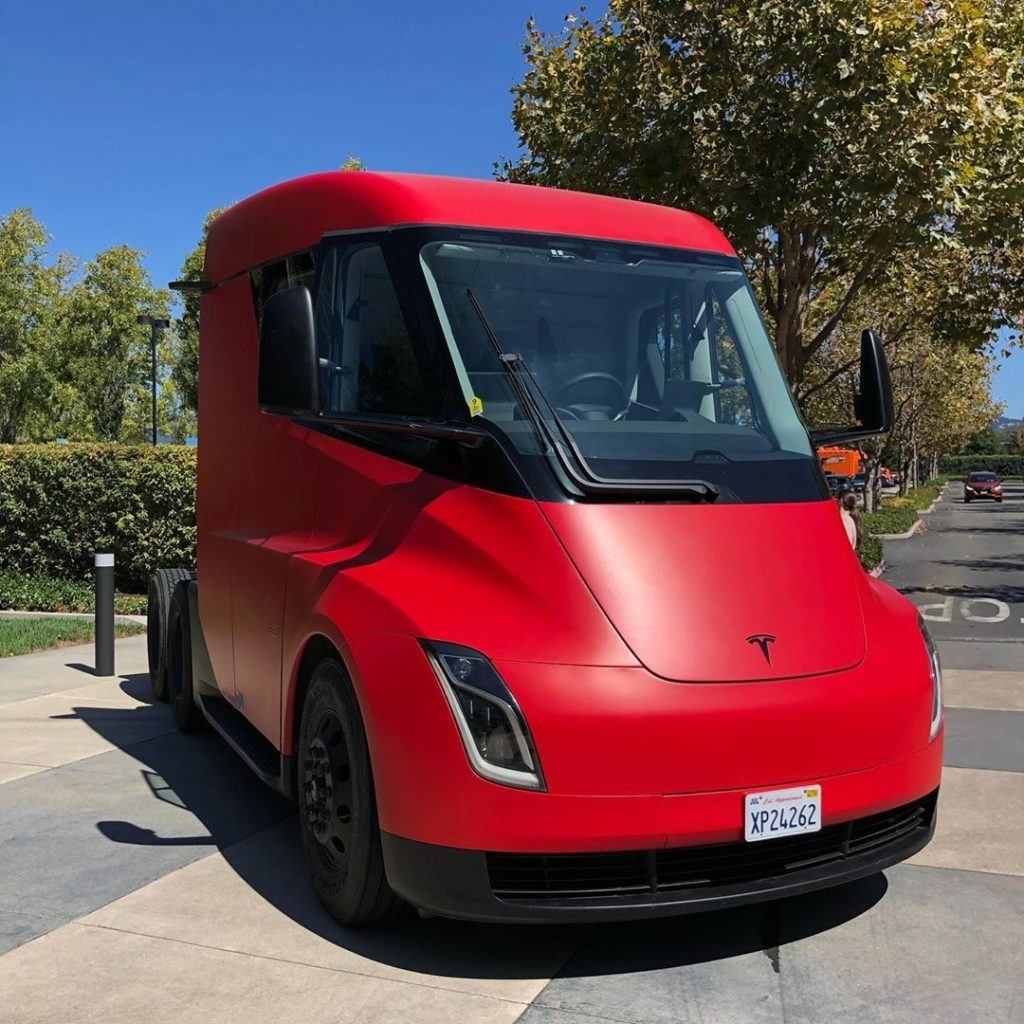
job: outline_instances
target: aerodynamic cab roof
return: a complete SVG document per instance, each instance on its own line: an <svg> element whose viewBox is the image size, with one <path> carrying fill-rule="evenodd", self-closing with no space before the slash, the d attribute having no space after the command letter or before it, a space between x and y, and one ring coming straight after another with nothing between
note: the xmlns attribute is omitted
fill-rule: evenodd
<svg viewBox="0 0 1024 1024"><path fill-rule="evenodd" d="M204 278L213 284L270 260L314 246L325 234L409 225L437 225L534 232L559 236L575 236L705 251L733 256L735 252L719 228L697 214L663 206L577 192L485 180L362 171L341 171L309 175L268 188L230 207L213 222L208 237Z"/></svg>

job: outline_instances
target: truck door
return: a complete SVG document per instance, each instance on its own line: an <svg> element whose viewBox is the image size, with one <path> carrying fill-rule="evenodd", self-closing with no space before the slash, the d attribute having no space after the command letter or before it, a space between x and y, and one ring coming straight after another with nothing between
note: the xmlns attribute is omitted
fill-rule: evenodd
<svg viewBox="0 0 1024 1024"><path fill-rule="evenodd" d="M282 633L288 563L293 555L308 548L314 513L318 455L307 428L286 417L262 414L257 405L258 369L258 330L252 343L255 347L239 365L246 378L243 393L251 396L243 413L237 452L238 518L232 564L233 643L235 676L234 704L276 746L280 740ZM312 253L303 253L260 267L253 272L253 293L258 321L265 300L280 289L302 284L312 288L314 269Z"/></svg>

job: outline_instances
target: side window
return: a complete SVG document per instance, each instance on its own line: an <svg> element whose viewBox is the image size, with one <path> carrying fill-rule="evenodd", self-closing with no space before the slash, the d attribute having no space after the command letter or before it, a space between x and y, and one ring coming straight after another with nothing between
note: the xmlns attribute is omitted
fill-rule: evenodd
<svg viewBox="0 0 1024 1024"><path fill-rule="evenodd" d="M263 309L266 301L275 293L286 288L301 285L307 286L312 293L315 279L315 263L312 251L304 251L255 268L251 272L257 324L261 323Z"/></svg>
<svg viewBox="0 0 1024 1024"><path fill-rule="evenodd" d="M325 253L316 308L318 349L320 357L322 403L325 411L426 416L436 415L439 402L438 389L426 383L380 246L373 243L359 243L331 248Z"/></svg>

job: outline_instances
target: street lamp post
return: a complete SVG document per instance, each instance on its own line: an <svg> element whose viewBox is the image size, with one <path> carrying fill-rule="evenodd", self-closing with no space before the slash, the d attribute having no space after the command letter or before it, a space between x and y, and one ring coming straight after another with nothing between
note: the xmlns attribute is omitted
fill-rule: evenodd
<svg viewBox="0 0 1024 1024"><path fill-rule="evenodd" d="M152 412L152 445L156 447L158 435L157 412L157 349L161 330L170 327L170 320L149 315L138 315L137 322L141 325L148 325L151 329L152 367L151 378Z"/></svg>

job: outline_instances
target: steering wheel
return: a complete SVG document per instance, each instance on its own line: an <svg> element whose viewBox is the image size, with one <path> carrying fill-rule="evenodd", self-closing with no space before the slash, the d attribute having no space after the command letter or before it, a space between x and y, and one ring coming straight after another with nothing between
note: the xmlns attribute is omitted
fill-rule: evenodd
<svg viewBox="0 0 1024 1024"><path fill-rule="evenodd" d="M573 403L567 400L567 393L587 383L600 381L603 388L611 395L611 390L614 389L614 401L606 403L610 414L624 409L629 403L627 391L622 382L612 374L601 371L589 371L577 375L564 383L556 391L556 405L569 408L572 412ZM583 403L590 406L605 403Z"/></svg>

